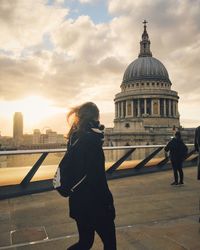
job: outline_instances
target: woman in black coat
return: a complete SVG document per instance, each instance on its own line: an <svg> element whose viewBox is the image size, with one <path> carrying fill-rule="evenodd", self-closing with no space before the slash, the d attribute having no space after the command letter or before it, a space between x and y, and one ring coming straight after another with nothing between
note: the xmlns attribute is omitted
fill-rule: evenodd
<svg viewBox="0 0 200 250"><path fill-rule="evenodd" d="M180 184L180 185L184 184L184 174L182 168L183 162L187 154L188 149L186 145L184 143L181 138L181 134L178 130L175 134L175 137L169 142L165 148L165 151L168 152L169 150L170 154L170 159L171 161L174 174L174 182L171 183L171 185L176 185ZM178 178L178 174L179 172L179 176ZM179 178L179 182L178 180Z"/></svg>
<svg viewBox="0 0 200 250"><path fill-rule="evenodd" d="M79 241L67 250L90 250L93 244L95 232L99 235L104 245L104 250L116 250L116 240L114 218L115 220L115 210L113 202L113 198L108 186L105 173L105 162L104 153L102 148L103 140L103 126L100 125L99 120L99 111L97 107L94 103L89 102L75 108L68 114L68 119L73 114L73 123L68 136L70 144L78 140L75 152L74 153L74 161L73 166L78 176L86 176L86 177L79 186L69 198L70 217L76 220L79 234Z"/></svg>

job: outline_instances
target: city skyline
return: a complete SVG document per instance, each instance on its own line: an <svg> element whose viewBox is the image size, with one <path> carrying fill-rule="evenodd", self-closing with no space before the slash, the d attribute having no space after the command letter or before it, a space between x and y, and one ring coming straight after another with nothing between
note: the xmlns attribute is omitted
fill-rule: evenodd
<svg viewBox="0 0 200 250"><path fill-rule="evenodd" d="M93 101L100 107L102 122L108 127L112 127L114 116L114 95L119 91L124 71L130 62L137 58L141 33L143 28L142 21L147 18L153 55L164 63L168 71L173 87L179 94L179 112L181 116L181 125L185 127L195 127L200 124L200 113L199 109L200 101L199 81L200 83L199 69L200 61L199 57L200 47L199 39L200 35L200 0L170 1L143 1L133 1L127 0L123 1L123 7L120 0L71 0L65 1L57 0L45 1L41 0L33 1L19 0L15 1L1 1L0 6L1 17L0 22L2 33L0 40L0 87L1 91L0 100L0 130L2 135L12 135L12 118L15 111L23 112L24 118L24 133L31 133L35 127L41 129L48 126L54 130L64 134L67 132L66 115L70 107L86 101Z"/></svg>
<svg viewBox="0 0 200 250"><path fill-rule="evenodd" d="M42 128L33 128L33 130L28 133L26 132L24 132L24 116L22 112L15 112L13 115L13 121L12 119L13 127L13 132L11 137L16 140L17 140L23 137L24 136L28 135L32 135L36 133L38 134L38 133L42 134L46 134L50 132L57 133L57 131L54 131L50 126L46 126Z"/></svg>

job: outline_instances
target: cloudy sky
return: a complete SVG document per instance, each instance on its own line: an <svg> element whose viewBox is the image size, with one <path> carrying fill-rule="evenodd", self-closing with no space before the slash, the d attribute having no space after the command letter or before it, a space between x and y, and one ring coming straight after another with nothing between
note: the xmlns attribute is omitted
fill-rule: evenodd
<svg viewBox="0 0 200 250"><path fill-rule="evenodd" d="M66 132L65 115L71 106L87 101L94 101L100 108L102 115L102 122L109 126L113 126L114 110L114 95L120 91L120 86L126 67L138 56L139 48L139 43L143 29L142 21L147 18L148 22L147 28L151 42L151 49L153 56L162 61L168 71L172 84L172 89L177 91L180 97L179 110L181 117L181 124L185 127L190 127L200 125L200 12L200 0L73 0L0 0L0 127L1 135L12 135L12 119L14 111L22 111L24 116L24 131L30 134L34 128L43 129L47 127L62 133Z"/></svg>

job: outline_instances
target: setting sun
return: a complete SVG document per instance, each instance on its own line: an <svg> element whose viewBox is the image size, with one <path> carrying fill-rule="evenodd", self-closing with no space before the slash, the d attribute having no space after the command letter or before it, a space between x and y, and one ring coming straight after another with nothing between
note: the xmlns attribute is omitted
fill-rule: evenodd
<svg viewBox="0 0 200 250"><path fill-rule="evenodd" d="M3 115L11 120L12 120L13 114L18 111L18 112L22 112L23 116L24 122L28 128L32 128L44 120L56 114L62 113L66 113L66 109L56 107L54 103L51 101L41 96L30 96L20 100L5 102L7 101L1 101L0 109L1 115Z"/></svg>

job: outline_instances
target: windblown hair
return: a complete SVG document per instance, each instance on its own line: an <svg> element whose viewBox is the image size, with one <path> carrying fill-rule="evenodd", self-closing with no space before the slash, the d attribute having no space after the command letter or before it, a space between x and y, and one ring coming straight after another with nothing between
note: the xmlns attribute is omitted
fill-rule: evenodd
<svg viewBox="0 0 200 250"><path fill-rule="evenodd" d="M99 119L99 110L97 106L92 102L87 102L83 104L82 105L73 107L67 115L67 121L69 125L70 123L69 121L72 116L73 116L72 124L67 136L68 139L75 130L80 133L85 131L89 122L94 121Z"/></svg>

